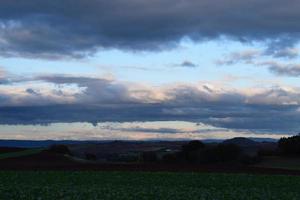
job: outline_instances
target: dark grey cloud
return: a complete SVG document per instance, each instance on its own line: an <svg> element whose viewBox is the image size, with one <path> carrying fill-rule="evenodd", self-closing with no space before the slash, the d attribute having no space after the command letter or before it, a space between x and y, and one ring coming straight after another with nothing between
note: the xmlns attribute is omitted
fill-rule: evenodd
<svg viewBox="0 0 300 200"><path fill-rule="evenodd" d="M258 61L261 60L266 60L265 55L270 55L266 52L261 52L253 50L248 50L246 51L234 52L229 54L222 59L216 61L216 64L223 65L232 65L241 63L256 66L260 66L267 67L270 72L280 76L285 76L296 77L300 76L300 64L296 63L294 63L290 60L289 59L289 63L278 62L276 59L271 60L267 61ZM290 59L298 57L298 49L293 48L289 48L287 49L283 49L276 51L272 52L272 56L276 58L277 57L285 57Z"/></svg>
<svg viewBox="0 0 300 200"><path fill-rule="evenodd" d="M195 122L200 122L218 127L243 130L278 132L278 131L287 132L299 131L299 125L300 115L298 111L299 107L291 105L280 106L240 104L236 105L224 106L212 103L210 104L206 103L205 106L193 105L178 106L165 104L141 104L99 105L84 105L80 104L74 105L60 105L36 106L0 107L0 120L1 124L46 124L58 122L89 122L95 124L98 122L123 122L146 121L158 121L181 120ZM176 132L173 130L162 130L171 133ZM150 132L156 132L159 130L147 130ZM138 131L147 131L140 129Z"/></svg>
<svg viewBox="0 0 300 200"><path fill-rule="evenodd" d="M26 91L28 94L35 95L40 95L39 92L38 92L31 88L27 88L29 89L26 89Z"/></svg>
<svg viewBox="0 0 300 200"><path fill-rule="evenodd" d="M270 46L291 46L298 41L300 32L299 19L300 1L291 0L284 1L278 0L253 0L249 1L231 0L162 0L147 1L143 0L114 0L110 1L100 0L59 0L28 0L24 1L14 0L1 0L0 5L0 55L5 56L18 56L55 58L68 57L79 57L86 56L95 51L104 48L116 48L130 50L159 50L174 47L183 37L188 37L195 41L216 39L223 36L244 42L261 41Z"/></svg>
<svg viewBox="0 0 300 200"><path fill-rule="evenodd" d="M132 132L149 133L158 133L167 134L186 133L186 131L180 129L170 128L148 128L137 126L133 127L127 128L122 128L110 127L109 130L112 130L126 132Z"/></svg>
<svg viewBox="0 0 300 200"><path fill-rule="evenodd" d="M266 62L260 63L260 65L267 66L271 72L277 75L284 76L299 77L300 75L300 64L285 64L273 61L269 62Z"/></svg>
<svg viewBox="0 0 300 200"><path fill-rule="evenodd" d="M127 132L131 132L150 133L171 134L186 133L209 133L219 131L226 132L230 131L228 129L220 128L206 128L190 130L181 129L171 128L164 128L166 127L158 128L151 128L140 126L134 126L126 128L124 127L118 127L109 125L105 125L100 127L103 129L116 131Z"/></svg>
<svg viewBox="0 0 300 200"><path fill-rule="evenodd" d="M47 92L30 88L27 88L25 96L0 92L0 124L47 124L57 122L89 122L95 124L98 122L118 122L180 120L205 123L216 127L255 131L283 131L287 132L292 131L297 131L300 127L299 123L300 117L300 88L285 88L277 87L261 90L251 93L223 88L217 88L206 85L174 85L173 87L159 88L143 88L113 80L97 78L51 75L53 76L42 76L34 78L34 80L44 81L58 85L75 84L82 88L81 92L76 92L70 95L61 90ZM165 131L171 133L176 132L176 130L155 130L161 132ZM140 128L135 131L142 131ZM159 98L154 98L154 96L159 96ZM13 104L17 100L17 105Z"/></svg>
<svg viewBox="0 0 300 200"><path fill-rule="evenodd" d="M186 60L181 63L177 65L174 66L178 67L189 68L194 68L198 67L198 65L190 61Z"/></svg>
<svg viewBox="0 0 300 200"><path fill-rule="evenodd" d="M0 99L1 105L5 105L10 103L12 99L10 95L4 94L0 94Z"/></svg>
<svg viewBox="0 0 300 200"><path fill-rule="evenodd" d="M40 80L51 83L58 84L75 84L79 87L84 88L84 92L76 94L77 101L84 103L107 103L112 104L117 103L115 104L126 103L133 103L138 101L135 98L130 96L130 93L127 86L116 81L100 78L81 77L63 76L59 76L56 75L52 76L41 76L34 79L36 80Z"/></svg>
<svg viewBox="0 0 300 200"><path fill-rule="evenodd" d="M286 58L291 59L295 58L299 56L299 51L296 47L295 49L295 44L298 42L297 38L290 37L286 37L280 39L274 40L268 45L264 52L265 55L270 55L275 57L276 58Z"/></svg>

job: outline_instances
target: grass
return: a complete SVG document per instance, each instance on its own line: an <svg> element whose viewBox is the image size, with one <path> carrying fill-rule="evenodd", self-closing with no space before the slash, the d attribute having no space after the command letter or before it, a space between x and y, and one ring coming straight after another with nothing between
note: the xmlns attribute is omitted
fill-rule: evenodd
<svg viewBox="0 0 300 200"><path fill-rule="evenodd" d="M223 174L180 173L120 172L21 172L8 172L2 171L0 174L0 199L20 200L47 199L81 200L98 199L104 200L108 199L117 200L121 199L128 200L158 199L169 200L185 199L194 200L205 200L259 200L274 199L287 200L300 199L300 177L286 176L239 175Z"/></svg>
<svg viewBox="0 0 300 200"><path fill-rule="evenodd" d="M0 154L0 159L11 158L24 156L31 155L41 152L44 149L37 148L35 149L31 149L20 151L15 152L5 153Z"/></svg>

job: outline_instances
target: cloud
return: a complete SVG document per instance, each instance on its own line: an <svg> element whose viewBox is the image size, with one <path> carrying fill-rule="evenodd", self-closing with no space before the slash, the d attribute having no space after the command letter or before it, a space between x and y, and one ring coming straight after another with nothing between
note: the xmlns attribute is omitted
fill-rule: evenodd
<svg viewBox="0 0 300 200"><path fill-rule="evenodd" d="M186 60L178 64L173 64L172 67L185 68L196 68L200 65L196 65L198 64L191 62L193 61L190 61Z"/></svg>
<svg viewBox="0 0 300 200"><path fill-rule="evenodd" d="M198 67L198 65L190 61L186 61L188 60L184 61L181 63L177 65L174 65L178 67L189 68L194 68Z"/></svg>
<svg viewBox="0 0 300 200"><path fill-rule="evenodd" d="M268 61L270 62L265 62L259 63L259 65L266 66L267 66L270 71L275 74L281 76L287 76L296 77L300 76L300 64L285 64L273 61Z"/></svg>
<svg viewBox="0 0 300 200"><path fill-rule="evenodd" d="M242 62L242 63L251 64L253 63L253 60L261 55L261 52L257 50L245 50L247 51L234 52L226 56L226 58L218 60L217 61L216 63L220 65L231 65L236 64Z"/></svg>
<svg viewBox="0 0 300 200"><path fill-rule="evenodd" d="M29 89L26 89L26 91L28 94L35 95L39 95L39 92L38 92L31 88L27 88Z"/></svg>
<svg viewBox="0 0 300 200"><path fill-rule="evenodd" d="M4 77L6 73L5 70L0 67L0 78L3 78Z"/></svg>
<svg viewBox="0 0 300 200"><path fill-rule="evenodd" d="M149 85L141 85L134 83L126 83L116 80L110 80L102 78L80 77L56 75L35 77L31 80L42 81L55 85L54 87L44 88L35 88L27 87L25 83L19 88L10 88L18 86L7 85L6 88L0 88L0 124L45 124L59 122L89 122L94 124L102 122L165 121L180 120L194 122L199 122L216 127L230 129L258 131L297 131L300 127L299 123L300 117L300 88L285 87L257 88L234 89L223 86L219 86L211 84L183 84L163 85L159 87L153 87ZM172 130L159 130L164 131L172 132Z"/></svg>
<svg viewBox="0 0 300 200"><path fill-rule="evenodd" d="M156 128L150 127L148 127L142 123L140 123L142 125L136 125L139 124L138 122L131 122L130 124L125 127L116 126L116 124L112 125L106 125L97 124L98 127L100 125L100 128L107 131L111 131L124 132L128 133L129 132L145 133L149 133L170 134L176 134L185 133L190 134L197 133L195 134L204 133L210 133L219 131L220 132L228 132L231 130L220 128L218 128L201 124L199 127L194 127L194 123L189 123L189 128L176 127L176 123L171 125L171 126L175 126L176 128L171 128L164 126L161 124L155 124ZM170 127L170 124L166 125Z"/></svg>
<svg viewBox="0 0 300 200"><path fill-rule="evenodd" d="M116 81L102 78L81 77L63 76L59 76L53 75L55 76L44 76L36 77L36 80L44 81L47 82L61 85L66 84L75 84L79 87L82 88L82 92L76 94L76 98L79 103L91 103L95 104L104 103L114 104L127 103L133 103L138 102L136 98L130 95L129 87Z"/></svg>
<svg viewBox="0 0 300 200"><path fill-rule="evenodd" d="M293 59L298 57L299 55L299 49L295 48L285 47L287 48L273 49L267 49L265 52L266 55L271 55L275 57L276 58L286 58Z"/></svg>
<svg viewBox="0 0 300 200"><path fill-rule="evenodd" d="M264 52L265 55L270 55L276 58L286 58L291 59L296 58L299 54L299 50L295 47L298 40L295 38L287 37L285 38L274 40L268 45Z"/></svg>
<svg viewBox="0 0 300 200"><path fill-rule="evenodd" d="M170 134L184 133L188 132L180 129L170 128L163 128L165 127L159 128L149 128L137 126L133 127L125 128L118 128L110 127L109 131L110 130L126 132L132 132L149 133L153 133Z"/></svg>
<svg viewBox="0 0 300 200"><path fill-rule="evenodd" d="M54 58L63 58L70 57L75 58L87 56L100 49L107 48L115 48L134 51L143 50L161 50L171 48L177 45L182 38L189 38L195 41L213 40L224 36L228 38L244 42L259 41L271 46L292 46L298 41L300 29L298 25L300 2L292 0L283 1L279 0L254 0L250 1L230 0L205 0L201 1L193 0L182 1L178 0L156 0L152 1L140 0L130 0L126 1L118 0L109 1L101 0L65 0L61 1L55 0L29 0L22 2L15 0L2 0L0 8L0 55L5 56L12 56Z"/></svg>
<svg viewBox="0 0 300 200"><path fill-rule="evenodd" d="M5 84L7 84L9 81L7 77L7 74L5 70L0 67L0 85Z"/></svg>
<svg viewBox="0 0 300 200"><path fill-rule="evenodd" d="M284 63L280 62L275 59L271 60L267 60L265 56L269 54L265 51L266 52L261 52L257 50L248 50L244 51L234 52L228 55L223 59L218 60L217 59L216 64L223 65L232 65L241 63L256 66L260 66L267 67L270 72L279 76L285 76L296 77L300 76L300 64L296 63L292 63L291 61L288 63ZM276 51L271 52L271 54L274 58L279 57L285 57L290 59L295 58L298 56L298 49L293 48L289 48L287 49L283 49Z"/></svg>

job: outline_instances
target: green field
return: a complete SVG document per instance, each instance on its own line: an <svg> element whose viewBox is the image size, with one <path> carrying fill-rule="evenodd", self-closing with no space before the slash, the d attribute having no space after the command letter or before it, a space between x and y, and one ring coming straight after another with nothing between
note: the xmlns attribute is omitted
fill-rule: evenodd
<svg viewBox="0 0 300 200"><path fill-rule="evenodd" d="M0 159L11 158L24 156L36 154L42 151L44 149L37 148L35 149L30 149L16 152L6 153L1 153L0 155Z"/></svg>
<svg viewBox="0 0 300 200"><path fill-rule="evenodd" d="M256 199L267 200L274 199L287 200L300 199L300 177L284 176L241 175L210 174L192 173L165 173L125 172L8 172L2 171L0 174L0 200L43 199L55 200L62 199L81 199L85 200L90 199L110 199L114 200L123 199L133 199L137 200L148 199L161 199L165 200L188 199L188 200L195 199L199 200L204 199L219 200L217 199L240 200Z"/></svg>

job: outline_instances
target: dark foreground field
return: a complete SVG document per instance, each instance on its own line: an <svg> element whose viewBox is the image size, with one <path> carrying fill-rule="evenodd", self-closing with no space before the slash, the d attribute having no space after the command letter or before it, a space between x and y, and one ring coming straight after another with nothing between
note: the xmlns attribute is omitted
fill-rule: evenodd
<svg viewBox="0 0 300 200"><path fill-rule="evenodd" d="M199 200L203 199L208 200L218 199L221 200L248 200L259 199L263 200L270 199L287 200L300 199L300 177L296 176L279 176L247 175L191 173L150 172L82 172L57 172L44 171L42 172L30 172L2 171L0 174L0 199L18 200L21 199L50 199L48 200L59 199L80 199L84 200L95 199L105 199L119 200L132 199L136 200L149 199L161 199L165 200L170 199L174 200L178 199Z"/></svg>
<svg viewBox="0 0 300 200"><path fill-rule="evenodd" d="M250 200L254 199L261 200L271 199L276 200L296 200L300 199L300 171L297 169L270 167L268 159L260 166L225 163L219 164L168 164L159 162L153 163L142 162L128 163L115 163L91 161L82 159L68 155L53 152L43 149L32 149L2 148L0 152L0 200L28 200L42 199L68 200L84 200L95 199L104 200L109 199L116 200L120 199L124 200L129 199L139 200L146 199L170 199L174 200L178 199L217 200ZM273 159L271 164L278 163L278 160ZM279 160L282 165L283 161Z"/></svg>
<svg viewBox="0 0 300 200"><path fill-rule="evenodd" d="M14 152L7 154L0 154L0 166L0 171L7 171L11 170L24 171L47 171L51 170L62 171L105 171L144 172L181 172L224 173L264 174L275 175L295 175L300 176L300 170L296 170L255 166L240 165L232 164L203 164L199 165L189 164L175 164L153 163L100 163L88 162L84 160L78 160L68 156L53 153L37 149L30 149L18 152ZM13 156L11 157L1 158L4 155Z"/></svg>

